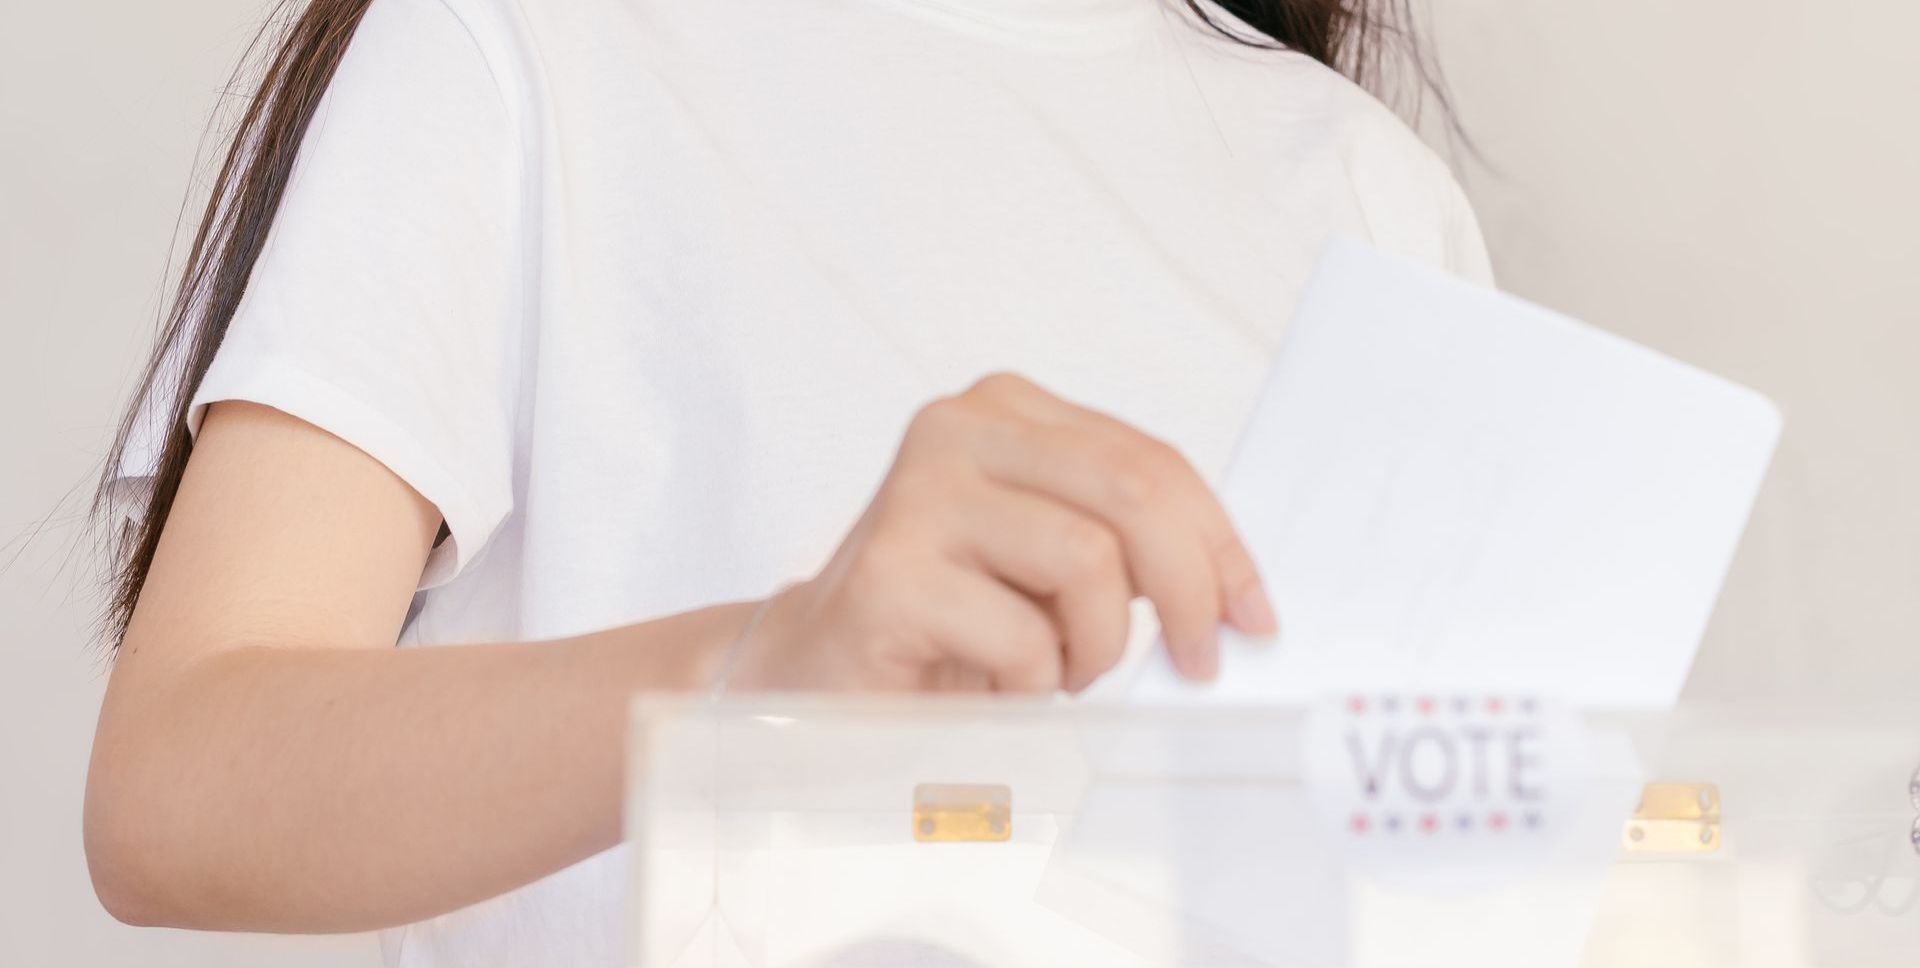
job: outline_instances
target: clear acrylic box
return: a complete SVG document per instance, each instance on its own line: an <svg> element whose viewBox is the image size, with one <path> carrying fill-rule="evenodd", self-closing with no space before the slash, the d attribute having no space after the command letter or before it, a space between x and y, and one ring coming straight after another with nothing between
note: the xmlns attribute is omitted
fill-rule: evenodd
<svg viewBox="0 0 1920 968"><path fill-rule="evenodd" d="M1468 810L1347 812L1358 801L1327 797L1319 747L1339 751L1338 708L1156 708L997 698L768 696L708 700L642 695L632 707L628 822L633 874L633 965L639 968L925 968L1367 966L1910 966L1920 962L1920 710L1683 708L1675 712L1579 711L1577 770L1556 774L1555 819L1535 831L1530 807L1475 812L1470 766L1422 760L1407 743L1408 775L1454 779ZM1433 702L1410 695L1393 729L1419 737ZM1354 764L1372 761L1349 735Z"/></svg>

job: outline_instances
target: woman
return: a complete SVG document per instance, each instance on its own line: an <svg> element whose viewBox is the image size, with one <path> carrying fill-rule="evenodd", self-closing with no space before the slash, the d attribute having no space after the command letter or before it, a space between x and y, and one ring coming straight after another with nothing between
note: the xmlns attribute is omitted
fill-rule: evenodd
<svg viewBox="0 0 1920 968"><path fill-rule="evenodd" d="M117 656L95 746L85 823L99 896L124 921L218 929L315 932L388 928L388 961L412 966L620 964L622 705L638 689L1083 690L1153 632L1128 607L1148 600L1183 673L1212 676L1218 625L1269 635L1277 624L1251 563L1204 481L1220 469L1321 243L1340 232L1476 277L1487 269L1473 217L1444 166L1387 110L1328 65L1368 63L1377 13L1340 0L1274 0L1188 8L1158 0L316 0L294 23L247 112L109 482L145 481L117 590Z"/></svg>

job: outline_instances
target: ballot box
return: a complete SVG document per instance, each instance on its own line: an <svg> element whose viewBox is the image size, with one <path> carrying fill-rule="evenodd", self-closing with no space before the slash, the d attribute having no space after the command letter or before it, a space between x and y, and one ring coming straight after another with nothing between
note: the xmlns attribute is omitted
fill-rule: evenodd
<svg viewBox="0 0 1920 968"><path fill-rule="evenodd" d="M1304 705L1187 708L995 698L746 696L716 701L645 695L634 701L630 740L631 964L640 968L877 968L1215 966L1912 966L1920 957L1920 709L1683 707L1673 710L1575 709L1544 697L1463 690L1426 694L1347 694Z"/></svg>

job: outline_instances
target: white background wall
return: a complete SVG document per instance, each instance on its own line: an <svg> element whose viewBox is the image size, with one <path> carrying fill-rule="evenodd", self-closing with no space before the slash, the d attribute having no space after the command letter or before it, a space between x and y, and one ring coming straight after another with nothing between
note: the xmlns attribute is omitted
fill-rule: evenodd
<svg viewBox="0 0 1920 968"><path fill-rule="evenodd" d="M1787 412L1787 433L1690 685L1690 695L1920 698L1920 107L1920 4L1895 0L1441 0L1441 47L1458 86L1465 117L1506 176L1470 180L1507 287L1760 389Z"/></svg>
<svg viewBox="0 0 1920 968"><path fill-rule="evenodd" d="M1690 686L1690 695L1768 701L1920 698L1920 255L1920 3L1883 0L1438 0L1437 33L1464 119L1501 172L1467 172L1506 287L1763 390L1787 411L1788 432ZM159 302L169 240L206 116L262 0L0 0L0 455L0 965L283 966L368 964L370 940L230 938L126 929L106 918L92 898L79 850L79 798L103 665L87 639L93 610L74 521Z"/></svg>

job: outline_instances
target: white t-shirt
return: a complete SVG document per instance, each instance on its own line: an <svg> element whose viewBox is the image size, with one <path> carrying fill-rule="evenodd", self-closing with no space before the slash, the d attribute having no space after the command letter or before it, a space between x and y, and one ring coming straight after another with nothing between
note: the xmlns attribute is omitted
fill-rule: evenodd
<svg viewBox="0 0 1920 968"><path fill-rule="evenodd" d="M1304 55L1241 47L1202 28L1173 0L374 0L311 127L289 189L244 300L195 401L255 400L310 421L380 459L440 509L452 536L432 554L402 645L552 639L764 593L823 564L882 476L905 424L918 406L994 370L1014 370L1071 399L1111 412L1178 446L1206 475L1219 473L1322 243L1340 233L1484 280L1488 265L1471 211L1446 167L1380 103ZM386 935L388 963L409 966L611 966L624 964L625 859L618 849L490 902Z"/></svg>

